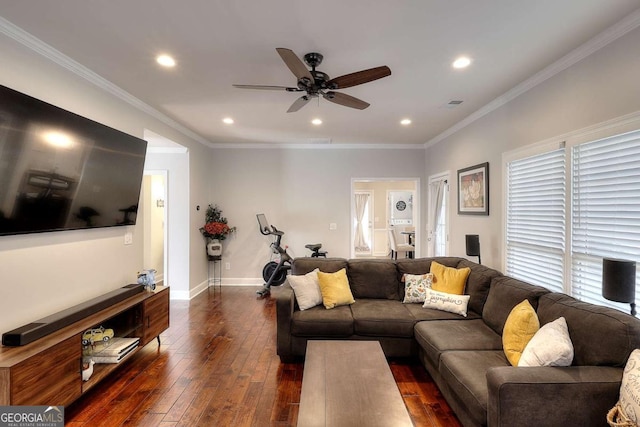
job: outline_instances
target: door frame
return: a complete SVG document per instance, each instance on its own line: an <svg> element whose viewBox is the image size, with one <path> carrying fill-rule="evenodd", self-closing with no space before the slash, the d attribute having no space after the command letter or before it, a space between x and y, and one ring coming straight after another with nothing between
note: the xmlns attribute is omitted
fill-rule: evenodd
<svg viewBox="0 0 640 427"><path fill-rule="evenodd" d="M416 177L390 178L372 177L374 178L351 178L350 199L350 205L351 209L350 216L350 236L349 240L350 248L350 258L355 258L355 230L354 226L355 210L355 184L359 182L413 182L415 187L414 192L415 192L413 218L415 229L415 258L420 257L422 252L422 246L423 240L421 235L422 231L421 222L422 224L421 205L421 179ZM375 224L373 228L375 231Z"/></svg>

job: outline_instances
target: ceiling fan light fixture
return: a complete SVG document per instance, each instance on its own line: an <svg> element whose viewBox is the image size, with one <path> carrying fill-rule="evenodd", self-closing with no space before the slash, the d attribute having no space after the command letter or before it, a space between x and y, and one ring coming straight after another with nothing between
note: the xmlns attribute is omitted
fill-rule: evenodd
<svg viewBox="0 0 640 427"><path fill-rule="evenodd" d="M222 119L223 123L228 124L226 125L230 125L234 123L234 120L230 117L226 117Z"/></svg>
<svg viewBox="0 0 640 427"><path fill-rule="evenodd" d="M404 120L403 118L400 122L401 125L406 126L410 125L413 122L410 119L406 118Z"/></svg>
<svg viewBox="0 0 640 427"><path fill-rule="evenodd" d="M318 126L322 124L323 123L321 119L317 118L316 118L312 120L311 119L311 123L314 125Z"/></svg>
<svg viewBox="0 0 640 427"><path fill-rule="evenodd" d="M165 67L170 68L175 66L176 62L174 58L169 55L165 54L161 54L156 57L156 62L162 66Z"/></svg>
<svg viewBox="0 0 640 427"><path fill-rule="evenodd" d="M471 63L471 59L467 57L463 56L462 56L458 58L452 63L453 68L460 69L462 69L468 67Z"/></svg>

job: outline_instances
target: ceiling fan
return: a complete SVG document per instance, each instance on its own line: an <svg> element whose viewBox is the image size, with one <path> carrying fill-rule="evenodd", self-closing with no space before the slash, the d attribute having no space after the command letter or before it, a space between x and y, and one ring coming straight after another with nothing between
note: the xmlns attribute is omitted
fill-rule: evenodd
<svg viewBox="0 0 640 427"><path fill-rule="evenodd" d="M355 97L334 91L358 85L379 79L390 75L392 70L387 66L381 66L348 74L331 79L326 73L316 70L323 60L323 55L314 52L303 55L304 63L292 50L285 48L277 48L276 50L282 59L297 79L297 87L258 85L245 85L233 84L235 88L270 90L284 90L288 92L305 92L307 93L296 100L287 111L289 113L298 111L312 99L320 96L331 102L348 107L362 110L368 108L370 104ZM305 63L312 69L306 68Z"/></svg>

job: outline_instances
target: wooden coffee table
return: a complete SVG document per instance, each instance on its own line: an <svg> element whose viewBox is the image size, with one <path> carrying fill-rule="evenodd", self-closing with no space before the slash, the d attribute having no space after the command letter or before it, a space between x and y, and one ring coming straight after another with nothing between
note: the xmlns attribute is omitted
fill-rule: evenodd
<svg viewBox="0 0 640 427"><path fill-rule="evenodd" d="M327 426L335 427L374 426L414 426L387 362L379 342L375 341L359 341L319 340L308 342L304 368L298 422L298 427Z"/></svg>

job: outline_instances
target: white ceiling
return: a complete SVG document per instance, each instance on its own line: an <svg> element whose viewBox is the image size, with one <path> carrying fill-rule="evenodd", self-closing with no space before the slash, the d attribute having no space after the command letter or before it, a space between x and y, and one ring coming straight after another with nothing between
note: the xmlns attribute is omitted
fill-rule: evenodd
<svg viewBox="0 0 640 427"><path fill-rule="evenodd" d="M0 0L1 16L212 143L217 144L264 143L308 144L317 139L330 139L333 144L425 144L638 9L639 0L409 0L385 1L357 0L134 0L91 1L87 0L28 1ZM311 51L324 54L324 62L317 68L333 77L382 65L391 67L392 76L341 91L371 103L369 109L357 110L315 99L297 113L285 113L299 93L235 89L232 84L295 86L295 78L276 53L275 47L288 47L301 56ZM171 70L158 67L154 57L161 52L175 56L178 65ZM473 64L465 70L453 70L450 63L462 53L472 58ZM465 101L456 108L445 107L450 100ZM398 123L404 117L414 122L405 128ZM226 126L221 120L231 116L236 123ZM309 123L315 117L323 119L321 127Z"/></svg>

